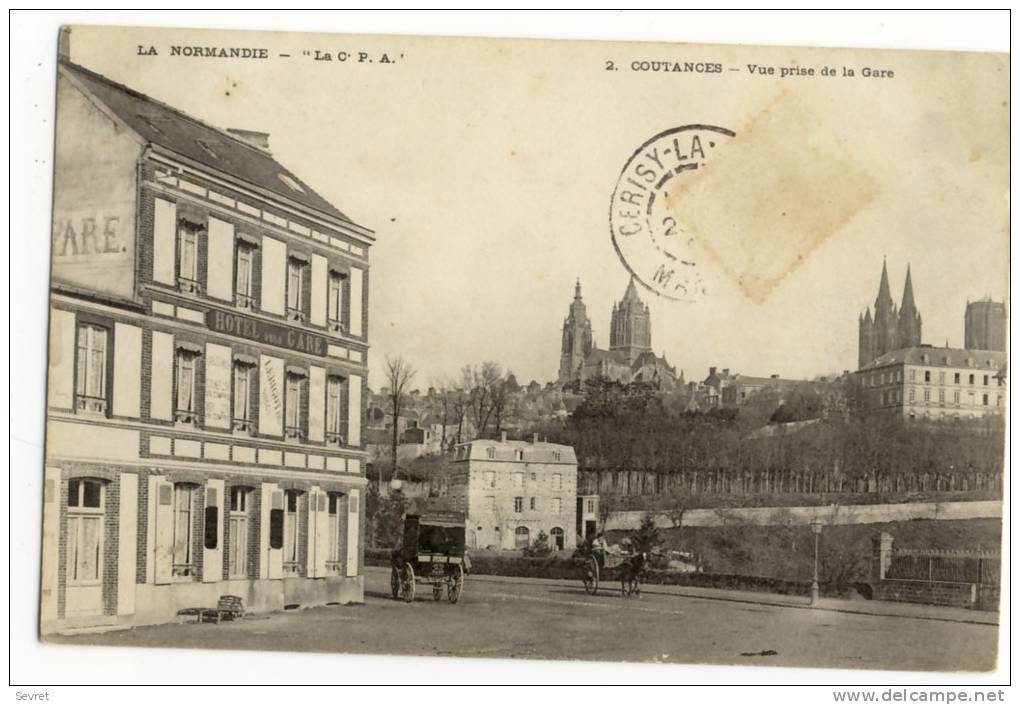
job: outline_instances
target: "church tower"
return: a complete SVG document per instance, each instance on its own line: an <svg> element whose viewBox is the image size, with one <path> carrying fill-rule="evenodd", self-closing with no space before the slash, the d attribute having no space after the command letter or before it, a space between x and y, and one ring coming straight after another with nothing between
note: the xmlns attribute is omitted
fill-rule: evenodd
<svg viewBox="0 0 1020 705"><path fill-rule="evenodd" d="M622 300L614 304L611 321L610 350L622 352L628 364L632 364L641 353L651 351L650 314L647 305L641 302L632 276Z"/></svg>
<svg viewBox="0 0 1020 705"><path fill-rule="evenodd" d="M877 357L874 353L874 326L870 306L866 309L866 313L859 316L859 356L858 369L862 368Z"/></svg>
<svg viewBox="0 0 1020 705"><path fill-rule="evenodd" d="M899 314L898 329L898 348L914 347L921 345L921 316L916 307L913 294L910 268L908 264L902 301Z"/></svg>
<svg viewBox="0 0 1020 705"><path fill-rule="evenodd" d="M884 259L878 295L875 302L874 329L874 356L878 357L890 351L898 348L897 340L898 336L898 312L891 296L886 265Z"/></svg>
<svg viewBox="0 0 1020 705"><path fill-rule="evenodd" d="M591 324L586 312L586 308L582 298L580 282L578 278L575 288L575 296L563 325L560 365L558 379L559 384L566 384L578 377L580 368L584 361L591 352L593 346Z"/></svg>

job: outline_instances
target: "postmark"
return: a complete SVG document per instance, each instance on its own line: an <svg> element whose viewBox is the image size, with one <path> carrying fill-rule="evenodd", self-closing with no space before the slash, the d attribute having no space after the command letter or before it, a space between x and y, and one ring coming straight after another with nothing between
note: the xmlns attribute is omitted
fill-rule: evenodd
<svg viewBox="0 0 1020 705"><path fill-rule="evenodd" d="M670 192L678 189L704 171L718 150L737 135L732 130L712 125L694 124L673 128L659 133L640 146L628 159L615 186L611 201L609 220L613 244L623 264L638 281L655 294L678 301L698 301L706 295L705 279L699 267L699 256L695 237L671 206Z"/></svg>

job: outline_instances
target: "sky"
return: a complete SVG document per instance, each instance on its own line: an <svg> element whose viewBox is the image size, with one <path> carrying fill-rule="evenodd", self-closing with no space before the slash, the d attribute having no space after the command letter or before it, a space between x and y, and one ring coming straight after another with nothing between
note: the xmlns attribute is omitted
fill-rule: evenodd
<svg viewBox="0 0 1020 705"><path fill-rule="evenodd" d="M457 376L461 366L494 359L524 382L556 379L562 324L579 278L597 344L607 348L612 304L622 296L630 277L612 245L608 216L611 195L627 158L652 136L673 127L697 123L726 127L756 150L757 158L708 191L709 205L690 217L703 244L725 252L700 260L708 286L696 301L672 301L640 289L651 310L653 349L692 379L703 379L711 365L755 376L813 377L856 367L858 314L874 302L884 257L898 304L908 263L927 344L962 346L965 302L985 296L1006 298L1008 269L1008 62L1004 55L793 49L696 45L413 38L78 27L72 35L71 60L221 128L233 127L268 132L274 156L355 221L375 231L369 293L370 385L379 388L384 357L403 355L418 371L413 385L423 389ZM764 297L752 296L718 263L734 250L754 252L750 262L794 262ZM798 210L802 229L792 241L772 241L765 218L720 240L727 216L747 218L747 203L777 211ZM171 57L172 45L269 47L267 61ZM854 67L855 78L759 76L748 72L751 64L776 67ZM633 71L632 61L719 62L722 73ZM316 61L302 52L314 52L352 55L347 61ZM862 78L862 67L894 71L892 79ZM158 56L139 56L138 46L156 46ZM767 140L762 115L772 116ZM361 50L374 61L357 62Z"/></svg>

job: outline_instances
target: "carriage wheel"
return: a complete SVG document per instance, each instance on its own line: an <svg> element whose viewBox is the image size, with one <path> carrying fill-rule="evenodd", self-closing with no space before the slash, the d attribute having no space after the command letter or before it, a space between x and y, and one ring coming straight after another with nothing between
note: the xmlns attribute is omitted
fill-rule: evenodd
<svg viewBox="0 0 1020 705"><path fill-rule="evenodd" d="M391 569L391 578L390 583L392 598L397 600L400 596L401 592L401 582L400 573L395 565Z"/></svg>
<svg viewBox="0 0 1020 705"><path fill-rule="evenodd" d="M599 569L597 561L594 556L590 556L585 563L584 574L582 578L585 590L588 594L594 594L597 592L599 583Z"/></svg>
<svg viewBox="0 0 1020 705"><path fill-rule="evenodd" d="M433 600L437 601L441 600L443 592L442 585L437 583L433 585Z"/></svg>
<svg viewBox="0 0 1020 705"><path fill-rule="evenodd" d="M402 594L405 602L409 603L413 602L415 595L415 578L413 568L409 563L405 563L401 577L401 582Z"/></svg>
<svg viewBox="0 0 1020 705"><path fill-rule="evenodd" d="M463 565L457 564L454 571L448 576L447 595L448 599L451 604L455 604L463 592L464 578Z"/></svg>

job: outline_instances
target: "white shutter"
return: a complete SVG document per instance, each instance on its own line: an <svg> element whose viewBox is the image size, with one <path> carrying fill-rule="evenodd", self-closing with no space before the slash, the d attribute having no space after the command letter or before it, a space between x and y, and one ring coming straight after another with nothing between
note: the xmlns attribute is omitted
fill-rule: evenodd
<svg viewBox="0 0 1020 705"><path fill-rule="evenodd" d="M266 435L283 436L284 388L285 380L283 359L269 356L261 355L259 367L260 371L259 390L259 432Z"/></svg>
<svg viewBox="0 0 1020 705"><path fill-rule="evenodd" d="M208 479L206 485L206 507L217 506L216 533L216 547L212 549L205 547L205 528L203 516L203 549L202 582L219 582L223 575L223 530L224 514L227 504L224 497L225 481L221 479Z"/></svg>
<svg viewBox="0 0 1020 705"><path fill-rule="evenodd" d="M309 369L308 440L315 442L320 442L324 441L326 390L325 368L310 365Z"/></svg>
<svg viewBox="0 0 1020 705"><path fill-rule="evenodd" d="M141 328L131 325L116 323L114 337L113 410L113 415L137 418L140 414L141 359Z"/></svg>
<svg viewBox="0 0 1020 705"><path fill-rule="evenodd" d="M324 326L326 322L327 310L327 292L328 268L326 258L320 255L313 254L311 264L311 303L310 322L315 325Z"/></svg>
<svg viewBox="0 0 1020 705"><path fill-rule="evenodd" d="M227 429L231 428L232 357L231 347L211 343L207 343L205 357L205 425L209 427Z"/></svg>
<svg viewBox="0 0 1020 705"><path fill-rule="evenodd" d="M154 504L155 515L154 530L154 544L151 548L150 555L154 563L154 583L159 584L167 584L172 582L173 552L174 489L173 483L167 481L161 478L150 478L150 488L155 489Z"/></svg>
<svg viewBox="0 0 1020 705"><path fill-rule="evenodd" d="M173 362L173 335L154 331L152 337L151 369L149 374L150 386L150 415L152 419L172 420Z"/></svg>
<svg viewBox="0 0 1020 705"><path fill-rule="evenodd" d="M346 575L350 577L358 575L360 515L362 509L360 505L360 489L351 489L348 495L347 535L346 558Z"/></svg>
<svg viewBox="0 0 1020 705"><path fill-rule="evenodd" d="M363 270L352 266L350 273L350 331L351 335L359 337L363 335L362 322L363 290Z"/></svg>
<svg viewBox="0 0 1020 705"><path fill-rule="evenodd" d="M153 238L153 281L172 285L176 285L175 266L176 238L176 204L157 197L155 203Z"/></svg>
<svg viewBox="0 0 1020 705"><path fill-rule="evenodd" d="M262 265L261 310L281 315L285 314L286 271L287 265L287 251L285 243L266 236L262 240Z"/></svg>
<svg viewBox="0 0 1020 705"><path fill-rule="evenodd" d="M226 301L233 301L233 279L234 229L233 224L210 217L208 227L207 289L208 295Z"/></svg>
<svg viewBox="0 0 1020 705"><path fill-rule="evenodd" d="M330 540L329 531L328 497L327 493L320 491L318 494L318 511L316 517L317 524L316 529L316 574L319 578L327 576L326 565L328 556Z"/></svg>
<svg viewBox="0 0 1020 705"><path fill-rule="evenodd" d="M49 350L48 404L54 408L71 409L73 405L76 338L75 313L51 308Z"/></svg>
<svg viewBox="0 0 1020 705"><path fill-rule="evenodd" d="M57 619L60 536L60 521L61 469L54 467L44 467L43 545L41 581L41 602L40 609L42 622L46 622Z"/></svg>
<svg viewBox="0 0 1020 705"><path fill-rule="evenodd" d="M361 403L362 381L360 375L351 375L348 380L348 425L347 444L353 446L360 446Z"/></svg>
<svg viewBox="0 0 1020 705"><path fill-rule="evenodd" d="M271 549L270 539L271 523L270 518L272 509L284 509L284 494L275 483L262 483L261 487L260 508L260 525L259 529L260 547L259 579L281 579L283 575L283 549Z"/></svg>

